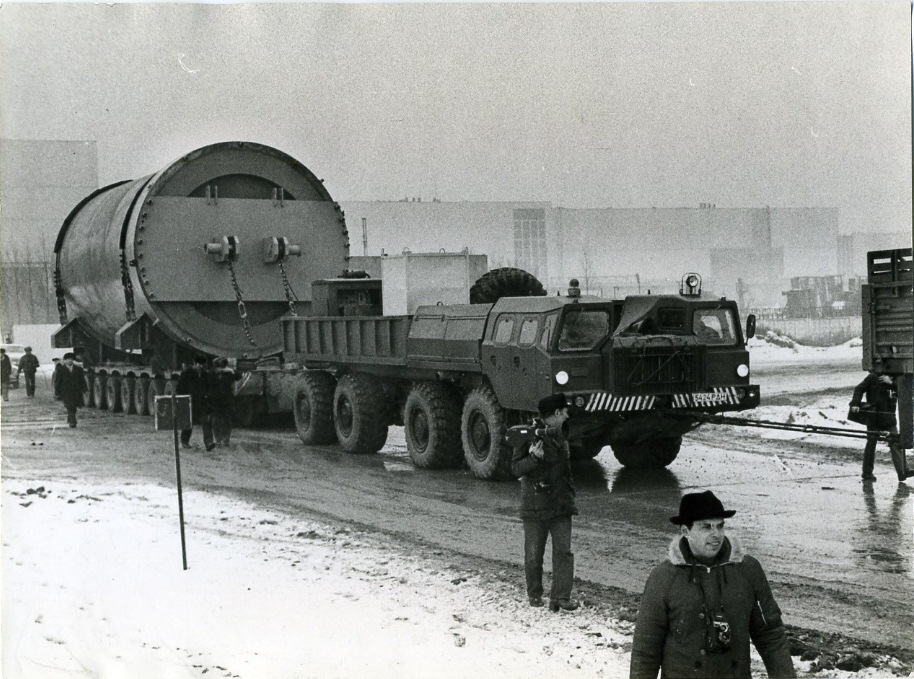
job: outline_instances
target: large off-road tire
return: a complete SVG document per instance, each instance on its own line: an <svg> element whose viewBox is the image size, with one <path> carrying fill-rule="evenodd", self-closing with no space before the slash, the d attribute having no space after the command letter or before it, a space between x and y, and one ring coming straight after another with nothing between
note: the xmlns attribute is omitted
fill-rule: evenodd
<svg viewBox="0 0 914 679"><path fill-rule="evenodd" d="M120 401L123 411L127 414L134 414L137 412L135 406L133 395L136 378L131 376L126 376L121 378L119 387L120 391Z"/></svg>
<svg viewBox="0 0 914 679"><path fill-rule="evenodd" d="M543 296L547 294L541 282L533 275L523 270L515 268L499 268L488 272L479 278L470 289L470 302L474 304L493 303L502 297Z"/></svg>
<svg viewBox="0 0 914 679"><path fill-rule="evenodd" d="M408 394L403 411L404 428L408 451L415 465L421 468L448 468L458 466L462 458L461 425L460 418L461 404L459 396L455 389L449 385L441 382L423 382L415 384Z"/></svg>
<svg viewBox="0 0 914 679"><path fill-rule="evenodd" d="M342 448L347 452L357 454L374 453L380 450L386 441L388 430L383 389L375 379L366 375L351 372L339 379L333 397L333 417L336 434Z"/></svg>
<svg viewBox="0 0 914 679"><path fill-rule="evenodd" d="M573 461L594 459L601 451L605 445L605 439L602 437L585 437L578 441L569 443L570 456Z"/></svg>
<svg viewBox="0 0 914 679"><path fill-rule="evenodd" d="M92 388L93 399L97 408L101 410L108 410L108 404L106 392L106 384L107 376L102 374L96 374L93 383L93 390Z"/></svg>
<svg viewBox="0 0 914 679"><path fill-rule="evenodd" d="M505 439L507 428L506 415L491 388L486 385L472 390L464 402L461 421L461 432L464 457L470 469L478 478L490 480L503 480L511 478L510 465L512 452Z"/></svg>
<svg viewBox="0 0 914 679"><path fill-rule="evenodd" d="M333 399L336 381L329 373L317 371L303 373L297 384L293 404L293 412L297 433L305 445L332 443L337 438L333 420Z"/></svg>
<svg viewBox="0 0 914 679"><path fill-rule="evenodd" d="M659 468L666 467L675 460L681 447L682 437L672 437L670 438L655 438L637 442L613 442L611 445L614 455L623 466L636 469Z"/></svg>

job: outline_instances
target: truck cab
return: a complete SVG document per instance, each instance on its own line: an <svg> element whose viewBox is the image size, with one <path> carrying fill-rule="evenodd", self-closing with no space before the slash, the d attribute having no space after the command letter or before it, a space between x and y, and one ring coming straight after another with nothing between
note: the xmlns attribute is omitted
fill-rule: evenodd
<svg viewBox="0 0 914 679"><path fill-rule="evenodd" d="M501 298L491 309L481 348L482 369L505 408L533 412L540 398L562 390L574 406L572 433L591 452L608 445L628 450L647 440L666 439L676 442L663 447L677 449L683 433L699 425L693 414L749 409L759 404L759 388L749 382L749 357L736 303L686 287L679 294L630 296L620 301L578 296L572 286L568 297Z"/></svg>

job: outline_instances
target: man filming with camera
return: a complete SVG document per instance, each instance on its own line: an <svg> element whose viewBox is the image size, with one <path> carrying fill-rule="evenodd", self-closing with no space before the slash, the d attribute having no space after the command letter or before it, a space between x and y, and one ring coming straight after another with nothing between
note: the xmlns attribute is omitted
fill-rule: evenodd
<svg viewBox="0 0 914 679"><path fill-rule="evenodd" d="M520 516L524 524L526 589L530 606L543 607L543 560L547 539L551 534L553 573L549 606L551 611L573 611L580 605L571 598L574 570L574 558L571 548L571 517L578 513L574 502L575 491L571 476L570 455L565 436L569 405L563 392L542 398L537 405L541 419L522 429L528 431L533 441L511 442L514 447L511 468L514 475L521 479L521 503Z"/></svg>
<svg viewBox="0 0 914 679"><path fill-rule="evenodd" d="M670 544L667 560L655 568L648 578L639 608L632 649L630 679L655 679L659 669L663 677L713 677L743 679L750 677L750 640L755 645L771 679L796 677L780 612L762 568L757 560L743 552L738 540L725 534L725 519L734 516L735 510L727 510L711 491L685 494L681 499L679 514L669 520L680 527L680 533Z"/></svg>

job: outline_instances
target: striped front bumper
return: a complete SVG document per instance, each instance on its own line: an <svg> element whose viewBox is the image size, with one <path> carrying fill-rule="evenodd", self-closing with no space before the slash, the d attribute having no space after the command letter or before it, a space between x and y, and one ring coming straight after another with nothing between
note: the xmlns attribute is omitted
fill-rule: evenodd
<svg viewBox="0 0 914 679"><path fill-rule="evenodd" d="M657 398L656 396L616 396L604 391L590 394L584 407L585 412L624 412L649 410L653 409ZM740 405L736 387L717 387L708 392L700 392L671 395L671 407L676 408L699 408L714 407L724 405Z"/></svg>

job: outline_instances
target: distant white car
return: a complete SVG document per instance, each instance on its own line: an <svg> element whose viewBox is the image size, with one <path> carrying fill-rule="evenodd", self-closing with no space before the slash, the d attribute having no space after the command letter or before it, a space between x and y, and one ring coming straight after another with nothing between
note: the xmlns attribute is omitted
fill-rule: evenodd
<svg viewBox="0 0 914 679"><path fill-rule="evenodd" d="M10 387L19 387L19 374L17 369L19 360L25 353L25 346L20 344L0 344L0 348L4 349L11 362L12 371L10 378Z"/></svg>

